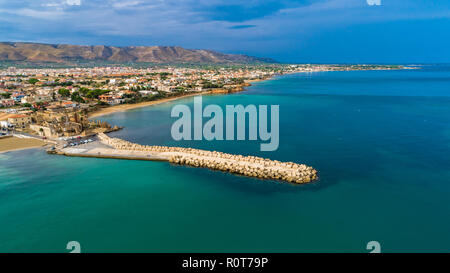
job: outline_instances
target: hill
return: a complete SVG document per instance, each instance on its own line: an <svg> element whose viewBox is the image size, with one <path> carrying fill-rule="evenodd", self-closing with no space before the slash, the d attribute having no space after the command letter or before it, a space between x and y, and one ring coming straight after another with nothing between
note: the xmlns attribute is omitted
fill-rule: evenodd
<svg viewBox="0 0 450 273"><path fill-rule="evenodd" d="M275 63L273 59L253 57L244 55L226 54L208 50L186 49L176 46L136 46L120 47L97 45L99 46L88 46L61 44L54 45L54 44L0 42L0 61L50 62L61 63L73 61L108 61L120 63L136 62L163 63Z"/></svg>

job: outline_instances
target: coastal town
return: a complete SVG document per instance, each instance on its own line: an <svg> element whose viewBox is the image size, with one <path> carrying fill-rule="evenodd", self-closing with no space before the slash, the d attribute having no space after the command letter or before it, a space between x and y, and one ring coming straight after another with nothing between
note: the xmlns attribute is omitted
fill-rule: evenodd
<svg viewBox="0 0 450 273"><path fill-rule="evenodd" d="M141 147L136 144L125 144L127 148L111 146L110 142L105 134L122 128L97 119L101 115L176 99L182 97L202 94L224 94L242 91L253 82L268 79L274 76L293 73L310 73L328 71L371 70L404 69L400 66L366 65L275 65L252 65L231 66L191 67L168 66L137 68L129 66L115 66L83 68L22 68L10 67L0 71L0 152L47 146L49 153L73 156L86 156L114 158L131 158L139 160L165 160L173 163L219 169L255 177L278 179L298 183L310 182L317 179L316 171L309 167L292 163L273 162L268 159L249 158L206 151L181 150L169 147ZM78 150L76 146L85 147ZM93 142L89 148L85 146ZM96 151L93 155L90 150Z"/></svg>
<svg viewBox="0 0 450 273"><path fill-rule="evenodd" d="M48 141L65 140L69 138L83 137L116 130L121 128L94 119L100 115L149 105L186 96L202 94L224 94L242 91L253 82L268 79L277 75L293 73L310 73L326 71L373 70L402 69L406 67L391 65L311 65L307 64L297 65L266 64L262 65L190 66L174 66L166 65L143 67L123 66L48 68L30 68L10 67L0 70L0 137L15 135ZM0 142L0 146L4 146L2 151L11 150Z"/></svg>
<svg viewBox="0 0 450 273"><path fill-rule="evenodd" d="M93 134L110 130L111 126L103 122L89 120L89 117L96 116L100 112L112 112L108 108L120 105L135 106L166 99L195 94L210 93L228 93L241 91L253 81L264 80L276 75L301 72L309 72L347 70L399 69L399 66L329 65L267 65L249 66L234 66L197 68L164 66L160 67L134 68L130 66L79 68L23 68L9 67L0 71L0 127L3 135L13 131L37 136L47 139Z"/></svg>

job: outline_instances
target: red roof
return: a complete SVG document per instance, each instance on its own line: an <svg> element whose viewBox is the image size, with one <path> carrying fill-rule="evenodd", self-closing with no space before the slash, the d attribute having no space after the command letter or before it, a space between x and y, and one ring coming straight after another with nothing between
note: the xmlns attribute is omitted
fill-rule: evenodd
<svg viewBox="0 0 450 273"><path fill-rule="evenodd" d="M21 114L17 114L15 115L10 116L7 118L24 118L29 117L29 116Z"/></svg>

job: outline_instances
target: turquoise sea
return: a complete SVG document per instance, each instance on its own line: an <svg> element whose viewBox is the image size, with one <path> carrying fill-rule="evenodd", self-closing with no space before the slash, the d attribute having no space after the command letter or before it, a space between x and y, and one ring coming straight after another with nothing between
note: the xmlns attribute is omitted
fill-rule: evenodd
<svg viewBox="0 0 450 273"><path fill-rule="evenodd" d="M174 119L170 118L171 107L182 102L192 106L193 98L105 116L101 119L126 128L113 135L143 144L156 144L188 146L241 154L258 155L284 161L293 161L313 166L319 171L320 181L306 185L294 185L273 181L263 181L210 170L171 165L167 163L100 159L73 158L50 155L39 149L0 154L0 252L68 252L65 245L70 241L80 241L82 252L368 252L365 247L369 241L380 241L382 252L450 252L450 66L430 65L418 70L331 72L284 75L268 81L255 83L244 92L231 95L203 96L203 104L233 104L280 105L280 146L276 152L259 152L259 141L173 141L170 137L170 128Z"/></svg>

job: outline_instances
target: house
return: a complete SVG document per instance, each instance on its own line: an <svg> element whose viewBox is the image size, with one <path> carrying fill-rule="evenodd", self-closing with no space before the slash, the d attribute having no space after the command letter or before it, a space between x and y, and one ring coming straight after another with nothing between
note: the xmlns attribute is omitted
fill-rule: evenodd
<svg viewBox="0 0 450 273"><path fill-rule="evenodd" d="M24 128L28 125L31 124L31 117L27 115L20 114L16 114L8 117L8 122L12 125L16 127L19 127Z"/></svg>
<svg viewBox="0 0 450 273"><path fill-rule="evenodd" d="M49 102L52 101L52 97L47 95L35 95L34 98L34 102L39 103L45 102Z"/></svg>
<svg viewBox="0 0 450 273"><path fill-rule="evenodd" d="M125 100L120 96L116 95L104 94L99 96L100 101L107 103L111 105L115 105L123 103Z"/></svg>
<svg viewBox="0 0 450 273"><path fill-rule="evenodd" d="M113 96L109 94L102 94L104 95L100 95L99 98L100 101L110 104L113 102Z"/></svg>
<svg viewBox="0 0 450 273"><path fill-rule="evenodd" d="M20 102L23 104L27 103L31 103L30 104L34 102L33 98L30 96L26 96L22 98Z"/></svg>
<svg viewBox="0 0 450 273"><path fill-rule="evenodd" d="M9 128L13 126L7 121L0 121L0 128Z"/></svg>
<svg viewBox="0 0 450 273"><path fill-rule="evenodd" d="M15 101L12 99L3 99L5 100L0 100L0 106L7 107L11 107L15 105Z"/></svg>
<svg viewBox="0 0 450 273"><path fill-rule="evenodd" d="M62 102L61 105L66 108L75 108L79 105L75 102L69 101L64 101L66 102Z"/></svg>
<svg viewBox="0 0 450 273"><path fill-rule="evenodd" d="M157 89L160 91L167 92L171 92L171 87L166 85L160 84L157 86Z"/></svg>
<svg viewBox="0 0 450 273"><path fill-rule="evenodd" d="M25 96L25 94L21 92L14 92L11 97L13 100L19 103L21 102L22 98L26 97Z"/></svg>
<svg viewBox="0 0 450 273"><path fill-rule="evenodd" d="M159 92L148 90L142 90L138 92L140 93L140 94L144 96L153 95L157 95L158 93Z"/></svg>

